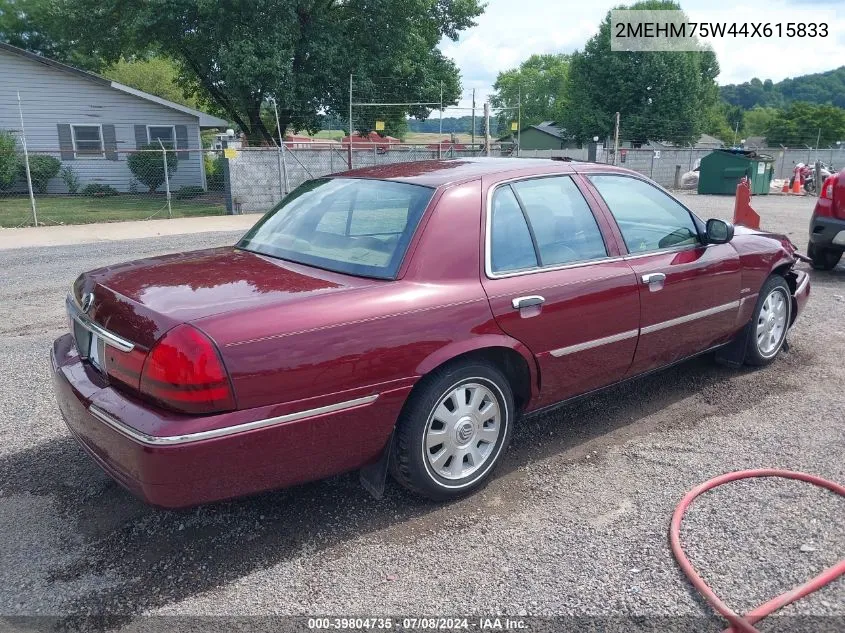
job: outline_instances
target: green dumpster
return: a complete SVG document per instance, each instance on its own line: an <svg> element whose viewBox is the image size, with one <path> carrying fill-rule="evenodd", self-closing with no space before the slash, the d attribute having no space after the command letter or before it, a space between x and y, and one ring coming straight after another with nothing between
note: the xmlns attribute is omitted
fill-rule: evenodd
<svg viewBox="0 0 845 633"><path fill-rule="evenodd" d="M703 157L700 162L698 189L698 194L719 194L734 195L738 183L743 176L747 176L750 182L752 194L764 195L769 193L774 167L774 158L751 150L731 149L718 149Z"/></svg>

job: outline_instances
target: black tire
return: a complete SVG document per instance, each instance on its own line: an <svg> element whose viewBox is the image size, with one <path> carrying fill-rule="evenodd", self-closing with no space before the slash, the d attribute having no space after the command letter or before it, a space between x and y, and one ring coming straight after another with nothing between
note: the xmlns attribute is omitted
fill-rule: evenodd
<svg viewBox="0 0 845 633"><path fill-rule="evenodd" d="M495 367L483 361L469 360L451 363L427 375L412 393L404 408L397 425L390 465L391 473L398 483L420 495L436 501L442 501L464 496L476 490L486 482L497 465L510 442L515 414L514 400L511 387L505 376ZM465 445L456 449L458 455L475 443L474 451L486 450L486 456L473 471L462 477L448 479L437 472L427 456L426 450L433 456L438 454L437 445L427 449L425 441L430 426L434 431L434 426L442 427L450 442L460 443L461 431L473 427ZM498 423L490 419L482 420L480 415L471 419L455 419L453 429L436 419L435 410L445 399L464 386L468 401L478 386L484 387L478 392L485 395L477 408L484 409L490 399L484 390L495 398L499 414ZM489 432L488 423L500 425L496 441L486 442L478 437L477 428ZM462 455L459 468L473 468L471 455ZM452 466L449 457L443 466ZM443 444L440 450L449 450L449 446Z"/></svg>
<svg viewBox="0 0 845 633"><path fill-rule="evenodd" d="M817 270L829 271L836 267L842 256L842 251L827 249L816 247L811 244L808 248L808 255L812 261L812 267Z"/></svg>
<svg viewBox="0 0 845 633"><path fill-rule="evenodd" d="M814 181L811 181L807 180L806 182L805 180L804 188L807 193L812 195L815 191L815 188Z"/></svg>
<svg viewBox="0 0 845 633"><path fill-rule="evenodd" d="M745 362L753 366L765 366L774 361L783 346L791 322L792 310L792 300L791 291L785 279L778 275L772 275L764 283L759 293L750 325ZM774 295L779 292L784 301L785 317L785 324L773 349L765 349L765 335L762 343L758 338L758 334L762 335L760 328L765 328L768 321L762 311L767 299L770 295Z"/></svg>

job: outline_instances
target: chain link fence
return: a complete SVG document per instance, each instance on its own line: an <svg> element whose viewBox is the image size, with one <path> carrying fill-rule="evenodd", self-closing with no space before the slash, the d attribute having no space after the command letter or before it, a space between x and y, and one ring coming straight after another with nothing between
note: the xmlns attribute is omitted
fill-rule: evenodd
<svg viewBox="0 0 845 633"><path fill-rule="evenodd" d="M127 220L137 220L222 214L226 212L224 193L224 159L221 150L174 150L166 147L160 150L32 151L24 152L21 143L3 145L0 138L0 227L77 224Z"/></svg>

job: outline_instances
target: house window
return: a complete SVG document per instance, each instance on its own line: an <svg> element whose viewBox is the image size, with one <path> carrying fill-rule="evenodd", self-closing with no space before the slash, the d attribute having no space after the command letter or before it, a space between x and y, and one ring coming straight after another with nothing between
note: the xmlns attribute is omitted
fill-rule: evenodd
<svg viewBox="0 0 845 633"><path fill-rule="evenodd" d="M167 148L176 148L175 138L175 126L148 126L148 140L150 144L158 146L160 141Z"/></svg>
<svg viewBox="0 0 845 633"><path fill-rule="evenodd" d="M101 158L105 156L101 128L99 125L71 125L73 141L74 153L77 158Z"/></svg>

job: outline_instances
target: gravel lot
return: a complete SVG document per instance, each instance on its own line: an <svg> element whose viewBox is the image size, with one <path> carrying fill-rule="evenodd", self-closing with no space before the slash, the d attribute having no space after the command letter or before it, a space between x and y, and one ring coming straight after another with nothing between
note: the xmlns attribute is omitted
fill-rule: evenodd
<svg viewBox="0 0 845 633"><path fill-rule="evenodd" d="M353 615L579 616L582 628L598 630L720 630L721 624L678 571L667 544L667 529L674 506L691 486L723 472L750 467L786 467L845 482L845 265L830 273L813 273L811 301L790 336L791 347L774 365L759 371L726 369L706 356L518 424L511 448L493 481L477 495L445 506L420 501L391 484L383 501L372 500L351 475L246 499L180 512L149 509L111 482L69 438L56 407L49 378L49 345L66 329L62 302L70 282L83 270L131 258L231 243L238 234L217 233L0 253L0 333L0 615L55 615L65 627L75 628L83 615L108 613L98 626L139 631L155 620L141 615ZM772 481L732 484L695 502L682 534L695 565L734 609L746 610L831 566L845 554L845 501L803 484ZM845 630L845 581L841 580L766 621L765 631ZM765 226L785 233L803 249L813 200L771 196L754 199ZM733 199L681 194L703 217L731 217ZM229 620L227 629L250 630L264 620ZM38 627L35 620L8 621L5 627ZM191 622L197 630L209 631L214 621Z"/></svg>

